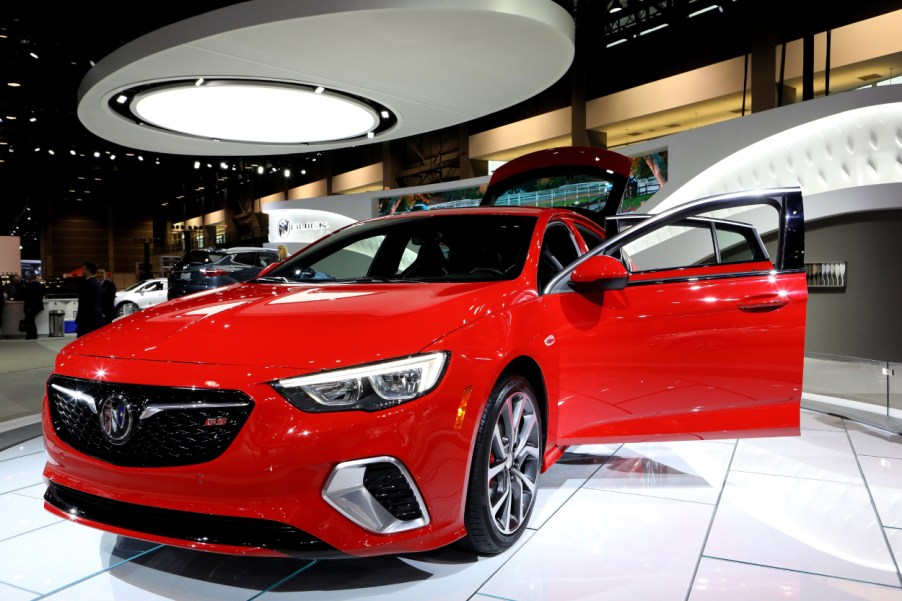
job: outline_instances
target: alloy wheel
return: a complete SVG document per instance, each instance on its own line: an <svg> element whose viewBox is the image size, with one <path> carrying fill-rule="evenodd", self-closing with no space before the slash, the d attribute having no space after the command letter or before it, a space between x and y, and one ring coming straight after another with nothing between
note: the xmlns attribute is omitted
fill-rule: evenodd
<svg viewBox="0 0 902 601"><path fill-rule="evenodd" d="M522 527L524 521L528 516L536 495L540 464L539 444L540 436L536 414L536 405L531 396L520 390L514 390L505 398L493 428L487 475L487 492L489 509L496 528L503 534L512 534Z"/></svg>

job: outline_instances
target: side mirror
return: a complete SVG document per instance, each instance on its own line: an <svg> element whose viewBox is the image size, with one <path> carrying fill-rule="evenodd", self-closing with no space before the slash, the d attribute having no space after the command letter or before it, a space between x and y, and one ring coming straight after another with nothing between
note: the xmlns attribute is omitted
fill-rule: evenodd
<svg viewBox="0 0 902 601"><path fill-rule="evenodd" d="M571 288L579 292L588 292L623 289L627 284L629 275L623 264L618 260L612 257L604 255L596 255L588 259L575 268L571 274L568 284Z"/></svg>

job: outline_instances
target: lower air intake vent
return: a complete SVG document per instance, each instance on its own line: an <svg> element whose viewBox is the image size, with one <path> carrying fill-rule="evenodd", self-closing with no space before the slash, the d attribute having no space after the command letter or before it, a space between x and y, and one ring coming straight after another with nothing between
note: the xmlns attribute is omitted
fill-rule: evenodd
<svg viewBox="0 0 902 601"><path fill-rule="evenodd" d="M390 534L420 528L429 524L430 520L426 506L413 478L401 461L388 455L345 462L336 465L323 488L323 498L341 514L364 529L381 534Z"/></svg>
<svg viewBox="0 0 902 601"><path fill-rule="evenodd" d="M367 465L364 476L364 488L390 513L399 520L412 520L421 518L422 514L416 498L405 476L397 466L391 463L376 463Z"/></svg>

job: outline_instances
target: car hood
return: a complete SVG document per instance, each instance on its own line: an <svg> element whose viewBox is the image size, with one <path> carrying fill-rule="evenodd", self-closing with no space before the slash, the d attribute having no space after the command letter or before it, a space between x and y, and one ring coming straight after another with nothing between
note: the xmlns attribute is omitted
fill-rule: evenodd
<svg viewBox="0 0 902 601"><path fill-rule="evenodd" d="M443 335L512 304L536 297L535 292L519 291L515 281L487 283L427 284L423 283L295 285L241 284L200 293L155 306L116 322L68 344L63 353L125 359L271 367L291 367L304 372L381 360L416 353Z"/></svg>

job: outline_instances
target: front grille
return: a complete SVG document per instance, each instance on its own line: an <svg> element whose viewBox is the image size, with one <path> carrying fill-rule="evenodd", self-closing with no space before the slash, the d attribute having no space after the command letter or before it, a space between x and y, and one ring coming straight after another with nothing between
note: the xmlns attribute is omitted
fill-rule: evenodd
<svg viewBox="0 0 902 601"><path fill-rule="evenodd" d="M420 506L412 489L406 477L396 465L386 462L380 462L367 465L363 481L364 488L390 513L397 519L403 521L419 519L423 516Z"/></svg>
<svg viewBox="0 0 902 601"><path fill-rule="evenodd" d="M50 505L70 516L88 520L99 524L156 536L187 541L251 548L265 548L297 557L323 558L344 556L339 551L314 536L284 523L255 518L245 518L178 511L128 503L89 494L50 482L43 498Z"/></svg>
<svg viewBox="0 0 902 601"><path fill-rule="evenodd" d="M161 467L190 465L209 461L221 455L232 442L246 421L253 407L253 401L241 391L161 387L110 383L53 375L48 382L47 390L51 420L56 434L66 443L82 453L114 465L136 467Z"/></svg>

